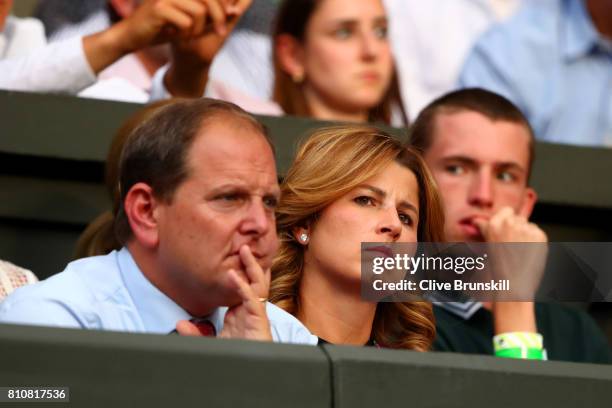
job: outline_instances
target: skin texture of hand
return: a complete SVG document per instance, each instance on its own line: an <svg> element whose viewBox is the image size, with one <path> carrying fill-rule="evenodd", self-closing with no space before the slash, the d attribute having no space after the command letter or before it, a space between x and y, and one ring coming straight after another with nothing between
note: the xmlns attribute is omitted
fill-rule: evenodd
<svg viewBox="0 0 612 408"><path fill-rule="evenodd" d="M131 16L119 22L108 29L99 33L84 37L83 42L85 54L92 69L96 74L118 59L125 55L148 46L200 36L204 31L208 14L207 0L144 0Z"/></svg>
<svg viewBox="0 0 612 408"><path fill-rule="evenodd" d="M506 242L525 243L540 243L529 247L522 245L514 248L510 246L502 248L497 248L497 254L493 254L493 259L498 259L494 279L510 279L515 293L521 293L521 298L529 298L533 296L541 279L545 266L547 251L545 244L548 240L546 234L535 224L529 222L525 214L516 214L512 208L507 207L502 209L489 220L478 219L474 222L480 229L487 242L496 243ZM487 305L492 310L494 317L494 329L496 334L511 332L537 332L534 308L534 303L529 301L517 302L500 301Z"/></svg>
<svg viewBox="0 0 612 408"><path fill-rule="evenodd" d="M516 215L511 208L506 207L499 211L489 221L475 220L478 226L489 245L489 264L491 265L492 279L506 279L510 280L512 291L511 295L506 296L502 294L499 300L524 300L531 301L534 297L543 275L546 263L548 250L546 234L535 224L528 222L527 218L521 215Z"/></svg>
<svg viewBox="0 0 612 408"><path fill-rule="evenodd" d="M535 224L528 221L527 217L522 214L516 214L512 208L508 207L504 207L488 220L478 218L473 221L480 230L486 242L540 242L544 243L548 241L546 234Z"/></svg>
<svg viewBox="0 0 612 408"><path fill-rule="evenodd" d="M195 324L187 320L182 320L177 323L176 327L177 333L183 336L200 336L202 335L198 329Z"/></svg>
<svg viewBox="0 0 612 408"><path fill-rule="evenodd" d="M496 302L492 304L492 311L494 318L494 333L499 334L513 332L528 332L537 333L537 327L535 317L534 302Z"/></svg>
<svg viewBox="0 0 612 408"><path fill-rule="evenodd" d="M246 244L240 250L240 258L245 268L245 274L232 270L228 273L242 299L242 303L230 307L225 316L224 327L218 337L227 338L235 338L265 341L273 341L266 312L266 303L261 301L260 298L267 298L270 282L270 269L264 271L258 263ZM194 324L188 321L179 321L176 327L179 335L200 336L200 332Z"/></svg>
<svg viewBox="0 0 612 408"><path fill-rule="evenodd" d="M246 11L251 4L252 0L200 0L206 5L207 15L210 19L210 24L206 25L200 35L190 37L186 39L178 39L172 42L172 58L170 66L164 79L165 86L173 96L184 97L201 97L208 81L208 71L215 56L237 23L239 19Z"/></svg>

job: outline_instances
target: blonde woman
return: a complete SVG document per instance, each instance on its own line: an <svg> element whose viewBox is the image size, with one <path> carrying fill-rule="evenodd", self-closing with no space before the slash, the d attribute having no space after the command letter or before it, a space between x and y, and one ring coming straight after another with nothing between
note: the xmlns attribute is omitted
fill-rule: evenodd
<svg viewBox="0 0 612 408"><path fill-rule="evenodd" d="M277 214L277 226L281 242L279 252L272 266L271 301L296 317L323 343L365 345L424 351L429 349L435 336L435 324L431 306L428 302L372 303L362 300L360 290L361 242L386 242L393 243L425 241L439 242L443 240L443 214L439 197L433 180L419 154L378 129L358 125L328 128L315 132L301 147L281 187L282 192Z"/></svg>

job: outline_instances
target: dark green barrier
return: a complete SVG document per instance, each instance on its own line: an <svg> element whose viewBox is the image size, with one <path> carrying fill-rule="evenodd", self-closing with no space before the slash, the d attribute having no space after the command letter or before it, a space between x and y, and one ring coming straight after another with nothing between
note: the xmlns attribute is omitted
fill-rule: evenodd
<svg viewBox="0 0 612 408"><path fill-rule="evenodd" d="M612 400L612 367L600 365L516 360L449 353L426 353L331 346L325 346L333 367L334 408L344 408L362 406L393 408L420 407L467 407L471 408L510 407L585 407L608 406Z"/></svg>
<svg viewBox="0 0 612 408"><path fill-rule="evenodd" d="M0 91L0 153L23 156L72 160L73 169L84 163L102 163L113 135L123 120L138 109L141 105L53 95L45 95ZM552 205L605 209L612 210L612 189L607 181L608 174L612 174L612 149L601 149L541 143L537 143L532 183L538 192L541 203ZM263 123L268 126L277 149L279 171L283 173L291 163L295 146L304 133L328 123L293 117L260 117ZM391 129L392 133L400 139L405 139L406 129ZM79 177L76 171L72 177Z"/></svg>
<svg viewBox="0 0 612 408"><path fill-rule="evenodd" d="M280 408L291 407L331 407L331 386L329 362L320 348L307 346L275 345L254 342L152 335L0 325L0 387L15 386L70 386L70 406L75 407L250 407Z"/></svg>
<svg viewBox="0 0 612 408"><path fill-rule="evenodd" d="M375 348L294 346L242 341L58 329L0 325L0 386L70 386L70 406L75 407L299 407L474 407L585 407L608 406L612 398L612 367L567 363L522 361L446 353L420 353L405 351L381 350ZM15 405L21 407L42 405L24 403Z"/></svg>

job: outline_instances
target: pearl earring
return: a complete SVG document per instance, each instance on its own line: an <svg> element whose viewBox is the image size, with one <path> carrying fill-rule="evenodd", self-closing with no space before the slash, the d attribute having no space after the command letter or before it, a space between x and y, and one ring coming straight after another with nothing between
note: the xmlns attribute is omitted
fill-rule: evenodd
<svg viewBox="0 0 612 408"><path fill-rule="evenodd" d="M306 233L302 233L300 236L300 240L304 243L306 243L308 240L308 235Z"/></svg>

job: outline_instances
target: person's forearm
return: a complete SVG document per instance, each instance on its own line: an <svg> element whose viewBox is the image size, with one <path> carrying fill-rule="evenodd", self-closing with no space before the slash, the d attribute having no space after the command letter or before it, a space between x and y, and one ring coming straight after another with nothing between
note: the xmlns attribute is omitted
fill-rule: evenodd
<svg viewBox="0 0 612 408"><path fill-rule="evenodd" d="M495 334L499 334L513 332L531 332L536 333L537 329L534 306L534 302L495 302L492 307L492 311L494 318L494 328Z"/></svg>
<svg viewBox="0 0 612 408"><path fill-rule="evenodd" d="M167 90L172 96L177 97L198 98L203 96L208 80L208 74L210 65L192 64L194 63L184 64L179 62L175 59L168 69L164 78L164 84Z"/></svg>
<svg viewBox="0 0 612 408"><path fill-rule="evenodd" d="M93 72L97 74L122 57L132 51L128 42L124 41L124 28L123 24L119 23L101 32L87 36L83 38L83 47L88 62Z"/></svg>

